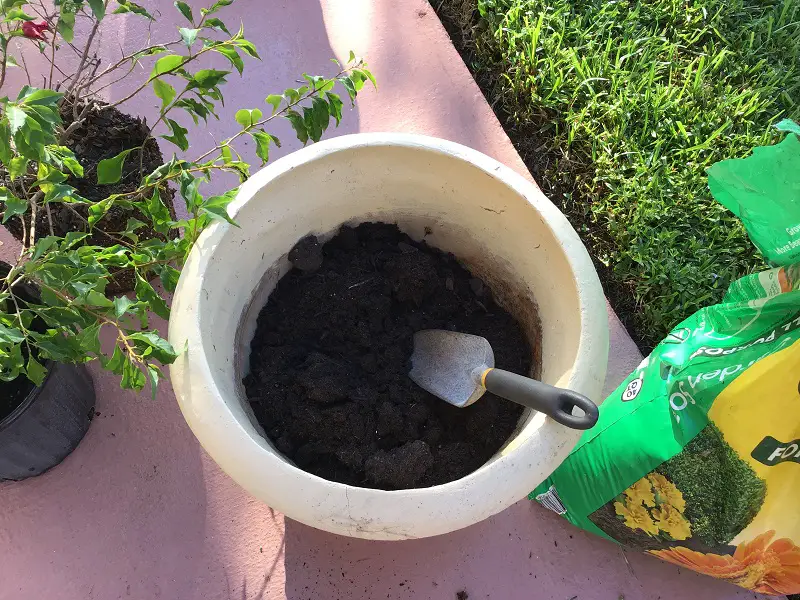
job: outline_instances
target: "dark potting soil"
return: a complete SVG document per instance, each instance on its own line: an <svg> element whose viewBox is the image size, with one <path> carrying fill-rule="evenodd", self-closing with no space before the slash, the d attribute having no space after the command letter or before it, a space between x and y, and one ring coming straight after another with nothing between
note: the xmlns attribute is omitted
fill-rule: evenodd
<svg viewBox="0 0 800 600"><path fill-rule="evenodd" d="M143 176L150 173L163 163L163 157L155 140L148 137L150 129L141 119L123 113L115 108L97 104L86 116L82 125L75 130L67 143L84 169L84 178L71 177L65 182L76 188L78 194L89 200L100 201L113 194L126 193L137 189ZM63 236L72 231L85 231L89 207L79 204L50 203L54 235ZM146 221L138 211L125 209L115 206L95 225L95 233L85 240L88 245L111 246L118 242L101 232L117 232L125 230L128 219L133 217ZM140 171L140 157L138 151L132 152L124 162L121 179L117 183L97 185L97 166L102 160L114 157L124 150L144 145ZM107 293L114 294L132 290L135 282L134 274L129 270L116 273L107 286ZM37 239L49 234L49 224L46 212L40 209L37 215ZM19 217L9 219L6 227L17 239L22 240L23 230ZM65 102L60 110L65 129L73 122L72 105ZM150 228L142 227L135 232L141 241L160 235ZM173 213L172 202L173 191L162 192L162 198ZM30 213L28 213L26 226L30 227Z"/></svg>
<svg viewBox="0 0 800 600"><path fill-rule="evenodd" d="M34 385L23 374L15 379L9 382L4 381L0 382L0 422L8 416L20 405L24 402L29 393L33 391Z"/></svg>
<svg viewBox="0 0 800 600"><path fill-rule="evenodd" d="M449 329L483 336L492 343L497 366L521 374L530 373L532 350L519 324L493 301L488 287L459 264L453 256L413 241L394 225L371 223L352 228L345 227L323 247L314 237L303 238L288 256L295 268L281 279L258 318L257 329L251 345L250 373L244 380L247 395L257 419L277 448L304 470L327 479L358 486L385 489L426 487L456 480L479 468L508 440L521 416L522 407L488 394L467 408L455 408L415 385L408 376L414 332L425 329Z"/></svg>

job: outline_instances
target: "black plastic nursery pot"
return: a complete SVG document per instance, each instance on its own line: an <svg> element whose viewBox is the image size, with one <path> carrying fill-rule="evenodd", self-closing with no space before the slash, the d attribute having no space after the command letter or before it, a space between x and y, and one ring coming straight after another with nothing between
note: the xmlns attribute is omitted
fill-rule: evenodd
<svg viewBox="0 0 800 600"><path fill-rule="evenodd" d="M41 386L36 387L22 375L9 382L0 382L0 480L19 480L38 475L63 461L78 445L88 429L95 407L95 393L92 380L85 366L44 361L48 372ZM26 282L21 282L14 287L16 296L25 302L38 301L39 293L34 286ZM0 278L6 278L11 267L7 263L0 261ZM44 325L34 323L33 329Z"/></svg>
<svg viewBox="0 0 800 600"><path fill-rule="evenodd" d="M50 369L41 387L33 387L21 404L0 422L0 480L20 480L38 475L62 462L79 444L89 427L95 404L95 393L91 377L85 366L49 362L46 366ZM0 394L4 384L0 384Z"/></svg>

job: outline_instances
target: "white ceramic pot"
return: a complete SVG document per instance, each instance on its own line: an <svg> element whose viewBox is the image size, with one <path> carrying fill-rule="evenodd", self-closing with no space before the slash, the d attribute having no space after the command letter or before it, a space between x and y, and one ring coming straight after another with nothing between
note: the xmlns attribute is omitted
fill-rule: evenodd
<svg viewBox="0 0 800 600"><path fill-rule="evenodd" d="M393 222L414 238L455 254L469 269L488 283L497 299L519 319L536 345L542 381L576 390L598 401L607 368L608 334L604 295L588 254L572 227L535 185L493 159L459 144L421 136L382 133L349 135L315 144L270 164L246 182L228 211L241 227L218 222L203 233L184 268L173 300L169 336L175 348L188 348L171 367L171 380L185 418L204 448L230 476L253 495L292 519L338 534L375 539L407 539L446 533L483 520L523 498L564 459L582 434L527 409L514 436L487 464L460 480L430 488L396 491L365 489L328 481L297 468L273 447L251 412L241 380L248 370L249 347L258 313L280 277L288 271L287 253L298 240L311 232L324 238L333 235L342 224L369 221Z"/></svg>

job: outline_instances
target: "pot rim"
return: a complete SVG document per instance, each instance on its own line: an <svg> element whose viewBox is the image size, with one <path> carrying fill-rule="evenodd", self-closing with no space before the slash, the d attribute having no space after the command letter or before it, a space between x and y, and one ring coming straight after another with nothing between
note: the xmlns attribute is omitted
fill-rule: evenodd
<svg viewBox="0 0 800 600"><path fill-rule="evenodd" d="M586 249L567 219L540 190L537 185L498 161L478 151L454 142L422 135L398 133L360 133L331 138L291 153L264 167L243 184L229 208L229 213L234 220L242 207L272 181L299 167L336 153L371 147L397 147L435 153L468 163L515 192L537 212L558 243L574 278L581 322L578 345L567 387L598 399L601 393L607 361L609 334L605 299L599 279ZM239 460L266 452L267 440L260 444L227 405L231 401L221 394L209 361L199 331L199 313L196 309L214 253L206 250L216 246L233 226L217 220L199 238L181 275L174 297L186 309L175 313L169 323L169 336L173 345L183 346L185 340L200 346L189 350L194 361L188 360L185 352L171 367L171 378L184 417L213 459L241 485L255 494L256 484L240 470L245 468ZM355 495L366 503L405 500L422 500L434 495L441 502L458 502L462 514L431 528L437 530L423 535L433 535L462 527L503 510L529 493L538 482L531 484L524 474L531 456L542 448L537 435L529 435L466 476L451 482L425 488L382 490L348 485L318 477L294 465L273 448L267 466L286 478L322 485L337 497L347 496L349 506ZM339 533L347 529L350 535L388 539L415 537L406 533L394 533L386 529L375 531L319 521L313 522L289 513L292 518ZM504 485L497 498L468 500L472 507L468 509L465 500L485 490L492 481ZM191 389L197 396L182 394L183 380L191 370ZM519 473L512 481L496 479L499 473ZM568 451L561 445L550 447L565 456ZM288 504L275 506L286 513ZM240 450L230 451L244 443Z"/></svg>

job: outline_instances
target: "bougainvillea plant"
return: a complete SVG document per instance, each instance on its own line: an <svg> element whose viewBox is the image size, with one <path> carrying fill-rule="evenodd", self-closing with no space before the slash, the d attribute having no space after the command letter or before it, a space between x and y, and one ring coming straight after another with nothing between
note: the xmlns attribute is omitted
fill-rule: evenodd
<svg viewBox="0 0 800 600"><path fill-rule="evenodd" d="M174 291L183 262L202 231L217 218L233 223L225 209L238 190L206 196L203 189L215 173L234 173L241 183L249 176L250 167L237 150L237 143L252 138L257 156L266 164L271 146L281 142L264 128L276 118L288 119L300 142L318 141L332 122L339 125L345 104L335 90L340 87L352 103L366 82L376 83L363 61L351 54L346 64L336 63L336 72L330 77L304 75L301 86L265 96L265 106L238 109L231 135L193 158L172 157L153 170L141 171L145 149L160 138L162 150L172 145L184 155L189 154L189 129L177 122L175 114L187 113L196 127L216 116L223 99L222 86L234 73L241 74L246 59L260 59L255 45L245 38L242 28L229 30L219 13L234 0L220 0L196 13L186 2L174 2L185 26L179 27L174 41L151 43L106 65L95 54L93 43L99 27L115 14L132 13L151 22L154 18L144 7L127 0L56 0L53 6L18 0L0 0L0 90L11 67L26 69L24 48L13 57L12 45L34 44L50 64L43 88L26 85L12 98L0 97L0 218L7 227L16 222L22 244L18 258L0 281L0 380L9 381L25 375L36 386L43 382L49 361L82 363L98 359L104 368L121 376L121 387L140 391L149 380L154 391L163 374L161 367L174 361L177 353L159 333L148 329L149 313L169 319L169 305L151 283L157 277L167 292ZM124 104L149 87L161 102L160 110L143 143L99 162L94 170L97 184L113 186L137 160L140 167L134 189L90 201L77 191L85 169L75 152L75 135L93 112ZM98 100L97 92L130 75L143 64L150 74L125 97L109 105ZM133 294L109 293L109 283L118 272L131 273ZM53 221L56 204L60 215L67 211L79 225L61 236ZM131 215L124 226L112 232L100 225L111 210ZM199 68L201 56L221 54L230 68ZM66 48L78 58L77 68L69 74L58 61ZM107 328L116 333L113 348L101 348L100 331ZM176 190L183 202L183 219L176 216L171 203ZM85 20L86 38L79 43L74 32L76 20ZM37 299L17 291L37 289ZM156 232L144 237L143 230Z"/></svg>

